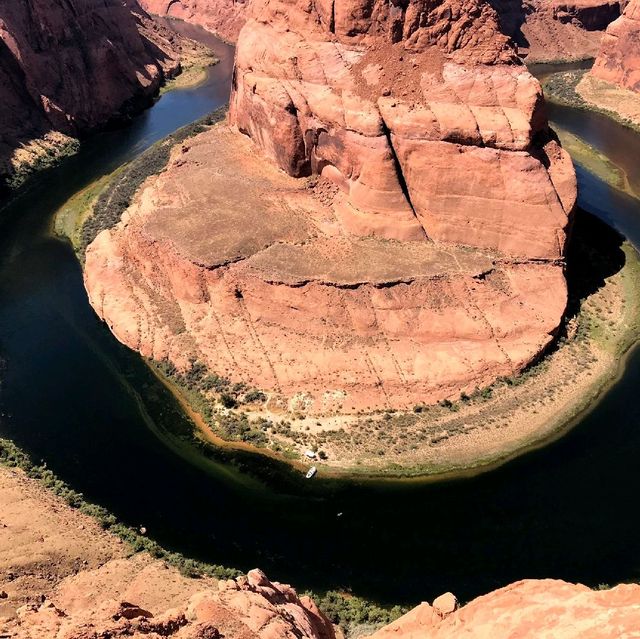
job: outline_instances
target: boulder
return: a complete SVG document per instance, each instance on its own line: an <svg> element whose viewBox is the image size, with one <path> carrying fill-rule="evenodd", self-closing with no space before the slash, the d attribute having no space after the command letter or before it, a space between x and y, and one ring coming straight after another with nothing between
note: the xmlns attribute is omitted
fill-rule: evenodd
<svg viewBox="0 0 640 639"><path fill-rule="evenodd" d="M435 599L433 603L433 610L440 618L444 619L458 609L458 600L451 592L447 592Z"/></svg>

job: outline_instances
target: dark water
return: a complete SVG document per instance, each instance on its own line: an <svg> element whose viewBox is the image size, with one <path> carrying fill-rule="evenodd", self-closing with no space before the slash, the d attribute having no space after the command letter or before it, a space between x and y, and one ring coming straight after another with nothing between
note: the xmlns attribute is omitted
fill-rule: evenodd
<svg viewBox="0 0 640 639"><path fill-rule="evenodd" d="M317 589L343 587L385 602L416 602L450 589L465 599L523 577L557 577L594 584L640 578L640 511L636 505L640 482L640 403L635 401L640 382L640 352L630 358L625 376L576 429L558 442L478 478L434 485L303 481L272 463L250 455L236 456L226 461L211 461L166 436L190 427L173 400L152 377L138 357L121 347L95 317L87 301L78 264L69 246L48 233L52 214L75 191L177 127L208 112L226 100L231 64L229 49L222 64L212 70L206 87L169 94L127 129L102 135L86 146L78 157L39 179L37 185L3 213L0 235L0 349L8 363L0 397L0 434L16 441L91 499L107 507L129 524L146 526L152 536L165 545L195 557L246 569L259 565L274 578ZM640 246L639 202L614 193L591 176L581 174L582 203L619 227ZM622 149L637 153L638 137L616 128ZM567 114L575 126L590 126L582 113ZM257 472L273 476L266 482L254 478Z"/></svg>

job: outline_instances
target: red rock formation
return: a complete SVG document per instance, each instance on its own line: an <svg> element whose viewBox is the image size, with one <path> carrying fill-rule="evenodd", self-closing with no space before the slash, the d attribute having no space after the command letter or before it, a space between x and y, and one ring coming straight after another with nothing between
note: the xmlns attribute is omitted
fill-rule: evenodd
<svg viewBox="0 0 640 639"><path fill-rule="evenodd" d="M140 0L140 4L148 11L153 14L176 18L198 24L231 42L235 42L246 18L246 10L250 0Z"/></svg>
<svg viewBox="0 0 640 639"><path fill-rule="evenodd" d="M251 570L246 577L213 583L209 579L202 583L180 577L175 570L166 568L160 561L152 562L139 557L131 559L115 560L94 571L85 571L62 582L50 600L38 605L27 605L18 610L18 623L13 625L11 637L17 639L42 639L46 638L83 639L131 637L193 639L295 639L302 636L311 639L335 639L334 628L309 597L299 597L290 586L270 582L260 570Z"/></svg>
<svg viewBox="0 0 640 639"><path fill-rule="evenodd" d="M545 62L588 59L596 56L604 29L620 15L620 3L615 0L503 0L491 0L499 15L502 30L513 38L517 45L519 54L529 62Z"/></svg>
<svg viewBox="0 0 640 639"><path fill-rule="evenodd" d="M370 639L493 639L501 638L536 639L543 637L558 639L607 639L636 637L640 628L640 585L620 585L610 590L594 591L582 585L575 585L556 580L524 580L478 598L457 611L442 615L425 602L393 623L372 635Z"/></svg>
<svg viewBox="0 0 640 639"><path fill-rule="evenodd" d="M0 175L12 173L11 158L16 148L30 140L40 138L54 130L74 137L120 113L138 107L154 93L165 76L175 73L179 66L179 57L174 44L151 21L134 0L77 0L72 4L62 0L32 0L28 2L1 2L0 7Z"/></svg>
<svg viewBox="0 0 640 639"><path fill-rule="evenodd" d="M93 306L122 342L150 357L171 360L183 369L196 358L216 373L266 390L291 409L312 413L410 407L481 386L522 369L551 342L567 303L562 261L577 189L572 164L548 130L540 86L520 63L509 40L498 32L494 10L477 0L453 0L437 7L415 0L402 9L386 2L315 3L256 0L239 40L230 119L269 159L260 158L249 140L221 124L175 150L166 172L149 180L119 226L101 234L87 250L85 282Z"/></svg>
<svg viewBox="0 0 640 639"><path fill-rule="evenodd" d="M498 31L496 14L486 3L454 0L434 7L421 0L410 1L405 10L387 2L316 3L255 0L251 18L240 35L229 119L285 171L294 176L321 174L340 188L335 211L349 233L401 240L431 239L494 249L522 257L555 259L562 258L569 217L575 201L575 182L570 160L549 136L540 85L517 61L512 44Z"/></svg>
<svg viewBox="0 0 640 639"><path fill-rule="evenodd" d="M629 90L640 93L640 2L636 0L631 0L626 7L622 16L610 25L602 40L601 49L591 72L593 76L599 79Z"/></svg>

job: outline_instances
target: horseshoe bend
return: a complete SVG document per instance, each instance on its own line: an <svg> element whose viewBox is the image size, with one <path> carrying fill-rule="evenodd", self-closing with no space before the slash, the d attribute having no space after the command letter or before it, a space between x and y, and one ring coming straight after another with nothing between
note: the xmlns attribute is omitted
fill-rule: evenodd
<svg viewBox="0 0 640 639"><path fill-rule="evenodd" d="M290 409L319 414L408 408L488 385L498 377L515 374L537 358L551 342L561 322L567 298L563 261L577 191L573 164L549 130L540 85L517 60L508 40L499 34L495 15L486 4L453 2L430 11L425 3L413 2L402 13L377 2L370 18L356 19L357 11L335 7L335 16L316 4L270 2L253 3L252 16L239 36L229 119L174 148L166 171L148 180L119 225L99 235L86 254L86 284L93 305L122 342L157 360L168 359L181 369L198 360L214 373L259 389ZM450 16L462 10L474 18L452 29Z"/></svg>

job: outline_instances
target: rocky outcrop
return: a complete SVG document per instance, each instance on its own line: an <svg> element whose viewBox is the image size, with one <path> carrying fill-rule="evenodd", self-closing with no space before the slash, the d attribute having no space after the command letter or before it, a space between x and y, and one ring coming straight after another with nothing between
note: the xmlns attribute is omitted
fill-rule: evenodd
<svg viewBox="0 0 640 639"><path fill-rule="evenodd" d="M235 42L245 21L249 0L140 0L141 5L152 14L176 18L198 24L211 31L228 41Z"/></svg>
<svg viewBox="0 0 640 639"><path fill-rule="evenodd" d="M575 0L571 2L564 0L495 0L491 2L499 14L502 30L512 37L518 46L519 54L530 62L545 62L579 60L594 58L598 51L601 37L608 25L620 15L620 3L616 0Z"/></svg>
<svg viewBox="0 0 640 639"><path fill-rule="evenodd" d="M37 164L76 137L118 115L124 115L145 105L164 79L178 72L182 45L178 39L155 24L134 0L78 0L71 4L62 0L33 0L29 2L3 2L0 6L0 178L18 173L30 164Z"/></svg>
<svg viewBox="0 0 640 639"><path fill-rule="evenodd" d="M99 235L87 251L85 281L92 305L121 341L151 358L171 360L183 370L198 359L216 374L269 391L271 405L316 414L414 406L469 391L520 370L546 349L560 324L567 297L562 265L577 187L571 161L548 129L540 86L519 61L511 42L499 33L495 11L477 0L453 1L436 8L417 0L400 9L386 2L315 3L256 0L239 40L230 115L231 128L222 124L175 149L166 172L149 180L118 226Z"/></svg>
<svg viewBox="0 0 640 639"><path fill-rule="evenodd" d="M619 639L636 637L640 626L640 585L621 585L609 590L594 591L584 586L549 579L545 580L524 580L478 598L456 611L442 612L426 603L420 605L393 623L372 635L370 639L456 639L463 637L470 639L490 639L512 637L520 639L537 639L543 636L558 639Z"/></svg>
<svg viewBox="0 0 640 639"><path fill-rule="evenodd" d="M594 77L624 89L640 93L640 2L636 0L631 0L626 7L622 16L609 26L602 40L601 49L591 72Z"/></svg>
<svg viewBox="0 0 640 639"><path fill-rule="evenodd" d="M356 2L330 6L258 0L239 40L229 120L250 137L282 169L293 176L322 175L338 188L335 210L347 232L399 240L435 240L495 249L524 258L559 259L563 253L569 217L575 201L575 182L570 160L549 134L540 85L517 61L512 44L498 31L496 15L486 3L443 4L434 9L427 3L416 0L403 9L379 1L365 9Z"/></svg>
<svg viewBox="0 0 640 639"><path fill-rule="evenodd" d="M41 639L45 637L71 639L134 637L174 637L178 639L294 639L301 636L310 639L335 639L334 628L308 597L299 597L290 586L270 582L260 570L251 570L246 577L213 583L183 578L157 561L153 563L143 556L132 559L115 560L94 571L85 571L62 582L50 599L38 604L24 606L18 610L13 638L18 639Z"/></svg>

